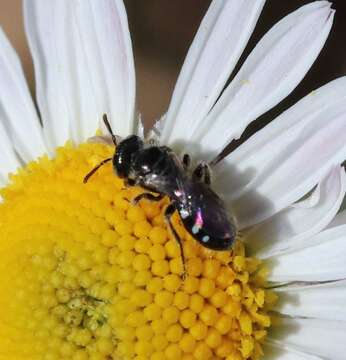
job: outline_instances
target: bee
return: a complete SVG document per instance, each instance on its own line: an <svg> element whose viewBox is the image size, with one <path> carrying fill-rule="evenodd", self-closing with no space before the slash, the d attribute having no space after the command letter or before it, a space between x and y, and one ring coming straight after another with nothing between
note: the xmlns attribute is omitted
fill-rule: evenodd
<svg viewBox="0 0 346 360"><path fill-rule="evenodd" d="M85 176L84 183L102 166L111 160L114 171L118 177L122 178L127 186L139 186L146 190L132 201L136 204L143 199L154 201L159 201L166 195L170 201L163 214L179 246L184 272L182 276L186 275L184 254L182 241L172 223L172 215L177 212L185 229L203 246L212 250L226 251L232 248L237 232L234 220L227 212L224 202L211 188L211 176L209 166L206 162L199 163L193 171L189 171L190 163L190 156L186 153L181 160L168 146L158 146L145 143L139 136L131 135L121 140L115 136L105 113L102 118L110 134L110 138L115 147L115 151L113 156L102 161Z"/></svg>

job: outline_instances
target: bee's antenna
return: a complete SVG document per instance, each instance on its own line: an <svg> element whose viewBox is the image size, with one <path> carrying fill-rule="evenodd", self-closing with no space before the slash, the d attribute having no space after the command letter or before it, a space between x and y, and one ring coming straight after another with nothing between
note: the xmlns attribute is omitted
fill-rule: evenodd
<svg viewBox="0 0 346 360"><path fill-rule="evenodd" d="M108 158L102 161L95 167L84 177L83 182L84 184L87 183L87 182L92 175L102 166L108 162L112 160L112 158Z"/></svg>
<svg viewBox="0 0 346 360"><path fill-rule="evenodd" d="M117 146L117 141L115 136L113 132L110 124L108 120L107 114L103 114L103 121L106 127L112 138L112 140L115 146Z"/></svg>

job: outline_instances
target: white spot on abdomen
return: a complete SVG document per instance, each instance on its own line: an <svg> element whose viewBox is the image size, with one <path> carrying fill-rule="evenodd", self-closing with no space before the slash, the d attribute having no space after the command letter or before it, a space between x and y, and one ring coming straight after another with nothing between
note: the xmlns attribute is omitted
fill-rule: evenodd
<svg viewBox="0 0 346 360"><path fill-rule="evenodd" d="M194 225L191 230L192 230L193 235L194 234L197 234L199 232L200 228L198 225Z"/></svg>
<svg viewBox="0 0 346 360"><path fill-rule="evenodd" d="M210 240L210 237L207 235L205 236L203 236L202 240L205 244L206 243Z"/></svg>

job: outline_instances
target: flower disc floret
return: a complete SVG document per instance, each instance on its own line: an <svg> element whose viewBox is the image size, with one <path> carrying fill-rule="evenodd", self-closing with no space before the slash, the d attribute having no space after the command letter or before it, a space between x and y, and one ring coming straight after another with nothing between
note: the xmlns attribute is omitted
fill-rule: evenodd
<svg viewBox="0 0 346 360"><path fill-rule="evenodd" d="M183 268L178 244L165 223L164 214L169 198L154 204L144 199L137 205L132 205L131 200L144 190L134 187L126 188L121 180L114 175L111 166L104 166L84 185L83 178L99 161L110 156L115 149L99 144L82 144L76 148L69 144L58 149L55 159L43 157L12 175L9 185L1 190L0 221L1 232L0 247L0 286L1 292L0 321L0 359L252 359L260 359L262 352L261 346L271 321L267 313L276 296L262 288L265 271L261 270L259 261L246 257L243 244L238 240L232 251L220 253L205 249L192 238L179 221L177 214L173 215L173 223L183 240L188 276L184 281L181 276Z"/></svg>

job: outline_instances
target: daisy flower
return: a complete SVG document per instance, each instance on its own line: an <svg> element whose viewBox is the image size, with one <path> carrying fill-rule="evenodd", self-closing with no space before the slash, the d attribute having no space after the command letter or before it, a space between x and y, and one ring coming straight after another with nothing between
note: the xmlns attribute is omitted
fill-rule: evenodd
<svg viewBox="0 0 346 360"><path fill-rule="evenodd" d="M228 209L235 217L242 235L229 252L209 252L189 235L175 213L174 226L183 240L188 275L184 282L181 277L182 264L178 247L162 216L169 199L154 204L145 200L134 206L129 201L144 190L137 187L125 187L123 181L115 176L110 165L105 165L84 185L83 178L98 162L114 153L114 147L98 143L87 143L87 139L102 131L101 116L107 114L115 133L122 137L132 134L144 135L135 107L135 70L125 8L121 0L24 0L25 26L34 63L36 80L35 102L31 97L18 59L4 33L0 32L0 176L2 201L0 205L0 339L0 359L134 359L138 360L189 359L344 360L346 351L346 241L346 214L341 209L346 189L345 171L341 165L346 156L346 78L339 78L312 92L262 129L214 166L212 187L224 200ZM328 1L317 1L301 7L281 20L259 41L229 85L225 85L248 41L266 0L213 0L186 57L166 113L148 134L180 155L187 151L197 161L211 161L254 120L277 104L291 92L303 78L320 52L331 29L334 13Z"/></svg>

